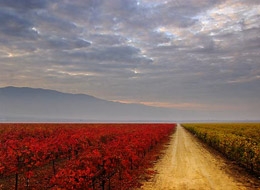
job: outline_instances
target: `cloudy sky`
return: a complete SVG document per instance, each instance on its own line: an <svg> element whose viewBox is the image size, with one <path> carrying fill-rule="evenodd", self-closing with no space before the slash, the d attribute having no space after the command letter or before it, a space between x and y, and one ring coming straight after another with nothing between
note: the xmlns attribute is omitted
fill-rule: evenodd
<svg viewBox="0 0 260 190"><path fill-rule="evenodd" d="M148 105L195 111L203 113L211 113L212 118L222 116L239 119L260 119L260 0L110 0L51 0L28 0L24 1L12 0L0 0L0 87L11 86L22 86L52 89L64 92L89 94L103 99L131 103L142 103Z"/></svg>

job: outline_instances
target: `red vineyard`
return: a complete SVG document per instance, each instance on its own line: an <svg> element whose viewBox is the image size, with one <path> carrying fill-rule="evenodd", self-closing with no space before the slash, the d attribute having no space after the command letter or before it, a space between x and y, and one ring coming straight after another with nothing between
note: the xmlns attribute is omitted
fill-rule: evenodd
<svg viewBox="0 0 260 190"><path fill-rule="evenodd" d="M0 124L0 189L57 189L89 189L93 190L97 189L128 189L140 186L140 178L154 172L147 170L154 159L153 154L159 151L158 147L163 147L162 144L166 142L171 134L175 131L176 124Z"/></svg>

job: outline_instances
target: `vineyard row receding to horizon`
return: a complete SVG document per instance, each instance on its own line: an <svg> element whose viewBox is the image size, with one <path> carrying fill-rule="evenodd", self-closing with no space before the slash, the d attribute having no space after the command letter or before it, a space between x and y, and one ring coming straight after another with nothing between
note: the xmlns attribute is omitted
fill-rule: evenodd
<svg viewBox="0 0 260 190"><path fill-rule="evenodd" d="M164 124L94 124L30 124L20 123L4 124L0 124L0 189L35 189L39 190L44 189L126 189L140 187L140 180L155 172L148 169L156 158L163 144L169 140L169 136L175 131L176 125L168 123Z"/></svg>
<svg viewBox="0 0 260 190"><path fill-rule="evenodd" d="M200 139L223 154L229 159L234 161L258 176L260 176L260 123L202 123L190 124L182 124L182 126L195 135Z"/></svg>

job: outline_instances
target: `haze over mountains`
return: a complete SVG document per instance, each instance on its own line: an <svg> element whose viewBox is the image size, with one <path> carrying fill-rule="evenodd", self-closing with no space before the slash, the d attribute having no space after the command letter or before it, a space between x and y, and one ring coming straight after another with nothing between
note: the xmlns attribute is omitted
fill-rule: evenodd
<svg viewBox="0 0 260 190"><path fill-rule="evenodd" d="M165 120L174 120L174 114L172 109L151 107L138 104L127 104L99 99L95 97L83 94L71 94L58 92L58 91L42 89L10 87L3 88L0 88L0 120L3 121L124 121Z"/></svg>
<svg viewBox="0 0 260 190"><path fill-rule="evenodd" d="M198 111L193 109L186 110L170 108L155 107L138 104L129 104L105 100L84 94L74 94L64 93L53 90L42 89L38 88L18 87L10 87L0 88L0 122L181 122L222 121L257 121L253 117L252 119L245 114L245 118L238 118L236 111L220 111L202 110Z"/></svg>

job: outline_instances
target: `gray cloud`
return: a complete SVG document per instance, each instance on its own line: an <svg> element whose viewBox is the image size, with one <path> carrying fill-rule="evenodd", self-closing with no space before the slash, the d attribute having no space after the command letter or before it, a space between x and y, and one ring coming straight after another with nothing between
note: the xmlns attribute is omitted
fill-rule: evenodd
<svg viewBox="0 0 260 190"><path fill-rule="evenodd" d="M119 35L105 34L94 34L90 36L91 39L93 43L100 44L102 44L102 46L108 46L119 45L125 42L125 37Z"/></svg>
<svg viewBox="0 0 260 190"><path fill-rule="evenodd" d="M111 63L118 62L119 65L130 64L141 64L142 62L147 63L151 62L152 60L142 56L140 51L141 50L132 46L112 46L110 47L101 47L98 49L92 49L88 51L80 51L69 53L69 56L73 56L76 59L86 60L86 62L90 61L94 61L100 63L106 63L106 62L110 65Z"/></svg>
<svg viewBox="0 0 260 190"><path fill-rule="evenodd" d="M29 9L34 9L45 8L47 4L47 1L45 0L36 1L32 0L21 1L11 0L5 1L7 0L0 0L0 5L3 7L8 7L16 9L20 11L25 11Z"/></svg>
<svg viewBox="0 0 260 190"><path fill-rule="evenodd" d="M37 37L37 33L35 31L31 30L32 23L28 20L24 18L16 13L12 12L2 9L0 12L0 23L1 21L0 31L1 33L7 36L18 37L29 38L33 38Z"/></svg>
<svg viewBox="0 0 260 190"><path fill-rule="evenodd" d="M48 39L46 47L49 49L53 49L52 48L65 50L69 49L73 49L84 48L90 46L91 44L90 42L80 39L69 39L63 38L53 37L49 39Z"/></svg>
<svg viewBox="0 0 260 190"><path fill-rule="evenodd" d="M99 0L84 0L71 1L61 0L49 1L41 0L36 2L32 1L0 1L0 62L1 66L0 77L0 86L26 86L50 88L67 92L88 93L105 99L140 102L166 102L170 105L195 110L205 106L210 110L210 105L223 113L228 106L230 109L246 107L249 113L257 110L255 103L259 98L260 91L259 87L260 73L259 61L260 41L260 15L259 10L260 6L258 0L240 1L195 0L185 1L171 0L167 1L151 0L113 0L109 1ZM191 108L185 107L192 104Z"/></svg>

